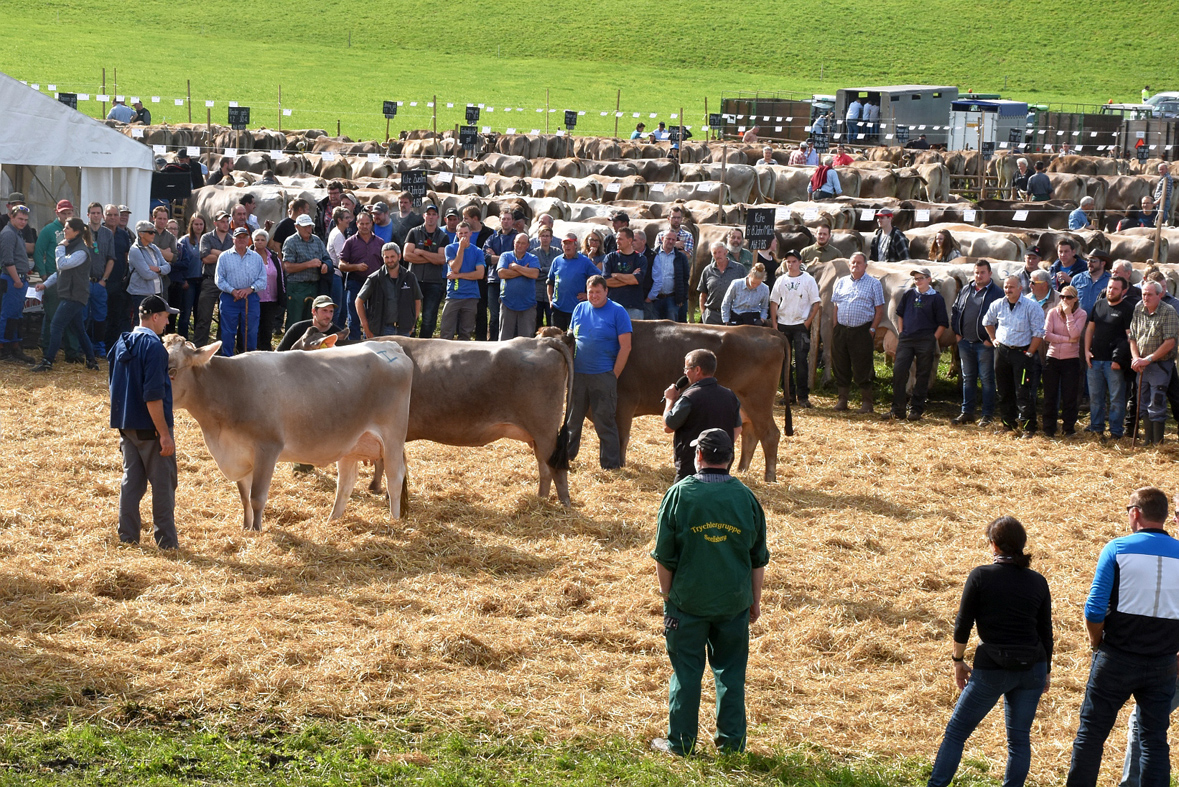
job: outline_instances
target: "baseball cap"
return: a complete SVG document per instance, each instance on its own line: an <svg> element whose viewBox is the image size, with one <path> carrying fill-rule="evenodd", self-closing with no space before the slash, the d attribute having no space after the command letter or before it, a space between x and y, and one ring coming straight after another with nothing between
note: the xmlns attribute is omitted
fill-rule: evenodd
<svg viewBox="0 0 1179 787"><path fill-rule="evenodd" d="M132 210L126 205L120 205L118 209L120 213L132 213Z"/></svg>
<svg viewBox="0 0 1179 787"><path fill-rule="evenodd" d="M150 295L141 302L139 309L140 315L150 315L165 312L172 315L179 314L179 309L170 307L165 299L158 295Z"/></svg>
<svg viewBox="0 0 1179 787"><path fill-rule="evenodd" d="M449 218L453 216L457 218L461 216L458 210L454 208L449 208L445 213L445 217Z"/></svg>
<svg viewBox="0 0 1179 787"><path fill-rule="evenodd" d="M226 220L230 218L229 214L225 211L222 210L217 212L214 218L215 221Z"/></svg>
<svg viewBox="0 0 1179 787"><path fill-rule="evenodd" d="M438 213L438 207L431 203L427 203L422 206L423 208L423 213L433 210L436 213Z"/></svg>
<svg viewBox="0 0 1179 787"><path fill-rule="evenodd" d="M801 256L798 250L791 249L784 252L783 259L787 257L794 257L801 260Z"/></svg>
<svg viewBox="0 0 1179 787"><path fill-rule="evenodd" d="M711 428L701 432L699 436L690 443L691 447L698 448L715 456L731 456L733 452L733 441L723 429Z"/></svg>
<svg viewBox="0 0 1179 787"><path fill-rule="evenodd" d="M315 298L312 304L312 309L327 308L336 308L336 304L329 295L320 295Z"/></svg>
<svg viewBox="0 0 1179 787"><path fill-rule="evenodd" d="M578 243L579 239L575 232L567 232L562 238L562 243L566 240L572 240Z"/></svg>
<svg viewBox="0 0 1179 787"><path fill-rule="evenodd" d="M186 147L181 147L176 153L176 157L178 160L183 159L189 159L190 157Z"/></svg>
<svg viewBox="0 0 1179 787"><path fill-rule="evenodd" d="M70 201L66 199L64 199L57 202L56 207L56 211L67 210L72 210L75 208Z"/></svg>
<svg viewBox="0 0 1179 787"><path fill-rule="evenodd" d="M25 201L25 195L20 192L12 192L8 197L7 202L13 204L23 204Z"/></svg>
<svg viewBox="0 0 1179 787"><path fill-rule="evenodd" d="M621 221L629 223L629 215L624 211L618 211L610 216L612 221Z"/></svg>
<svg viewBox="0 0 1179 787"><path fill-rule="evenodd" d="M157 231L155 226L152 222L145 220L141 220L136 223L135 230L137 233L146 232L156 234Z"/></svg>
<svg viewBox="0 0 1179 787"><path fill-rule="evenodd" d="M512 212L513 220L518 221L522 221L526 219L526 216L522 210L518 209Z"/></svg>
<svg viewBox="0 0 1179 787"><path fill-rule="evenodd" d="M248 227L236 227L232 233L233 236L244 235L250 235L250 231Z"/></svg>
<svg viewBox="0 0 1179 787"><path fill-rule="evenodd" d="M876 217L885 216L891 217L894 215L892 209L887 207L885 208L881 208L876 211Z"/></svg>
<svg viewBox="0 0 1179 787"><path fill-rule="evenodd" d="M1042 259L1042 255L1038 249L1034 247L1029 247L1025 252L1025 256L1033 256L1037 258Z"/></svg>
<svg viewBox="0 0 1179 787"><path fill-rule="evenodd" d="M314 226L314 221L309 214L301 214L295 221L296 226Z"/></svg>
<svg viewBox="0 0 1179 787"><path fill-rule="evenodd" d="M910 271L908 275L915 277L919 275L928 278L932 278L930 271L927 267L918 267Z"/></svg>
<svg viewBox="0 0 1179 787"><path fill-rule="evenodd" d="M371 205L371 211L376 212L385 213L385 214L389 213L389 206L384 202L379 201Z"/></svg>

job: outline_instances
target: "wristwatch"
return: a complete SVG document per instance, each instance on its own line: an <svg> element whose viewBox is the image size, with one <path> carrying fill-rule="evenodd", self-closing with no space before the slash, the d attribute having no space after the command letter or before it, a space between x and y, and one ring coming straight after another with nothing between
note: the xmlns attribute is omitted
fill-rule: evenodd
<svg viewBox="0 0 1179 787"><path fill-rule="evenodd" d="M952 655L951 658L953 662L958 663L964 663L965 659L964 657L957 657Z"/></svg>

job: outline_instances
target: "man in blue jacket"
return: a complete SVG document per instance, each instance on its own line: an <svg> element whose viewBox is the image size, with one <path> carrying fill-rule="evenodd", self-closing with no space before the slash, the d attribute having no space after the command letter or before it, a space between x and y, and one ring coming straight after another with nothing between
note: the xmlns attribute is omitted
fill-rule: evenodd
<svg viewBox="0 0 1179 787"><path fill-rule="evenodd" d="M139 309L140 325L129 333L124 333L112 347L108 356L111 405L110 427L120 429L123 472L119 505L118 537L121 543L138 544L142 527L139 505L149 482L152 488L152 504L155 542L160 549L176 549L178 545L174 514L177 469L172 431L173 423L171 380L168 374L168 354L160 338L167 327L169 316L180 313L158 295L148 295L141 303Z"/></svg>
<svg viewBox="0 0 1179 787"><path fill-rule="evenodd" d="M991 303L1003 296L1002 290L993 283L990 262L980 259L975 266L973 283L960 291L953 305L950 324L956 338L961 362L963 394L960 414L951 421L957 425L974 423L978 380L982 382L982 418L978 424L984 427L993 423L996 398L996 389L994 365L994 347L983 325L983 319Z"/></svg>
<svg viewBox="0 0 1179 787"><path fill-rule="evenodd" d="M1179 650L1179 542L1164 531L1168 510L1167 496L1158 488L1144 487L1131 494L1127 511L1131 534L1110 541L1102 550L1084 609L1085 624L1094 651L1066 784L1070 787L1088 787L1097 783L1103 746L1122 706L1132 696L1136 699L1141 755L1139 764L1142 785L1170 785L1170 765L1167 735L1171 705L1176 689L1176 654Z"/></svg>

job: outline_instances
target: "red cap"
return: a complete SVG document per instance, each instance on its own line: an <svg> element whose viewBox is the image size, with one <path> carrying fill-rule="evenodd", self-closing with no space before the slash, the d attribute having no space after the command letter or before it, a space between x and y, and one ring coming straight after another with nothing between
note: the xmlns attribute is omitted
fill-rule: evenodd
<svg viewBox="0 0 1179 787"><path fill-rule="evenodd" d="M56 211L67 210L74 210L74 207L70 201L64 199L59 201L56 205Z"/></svg>

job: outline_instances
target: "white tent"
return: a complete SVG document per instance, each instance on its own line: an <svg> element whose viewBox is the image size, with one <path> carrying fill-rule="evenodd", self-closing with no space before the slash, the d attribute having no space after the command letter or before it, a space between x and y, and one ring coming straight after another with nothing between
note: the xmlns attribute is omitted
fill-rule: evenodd
<svg viewBox="0 0 1179 787"><path fill-rule="evenodd" d="M90 202L125 204L132 209L132 221L148 218L153 161L152 149L0 72L0 199L13 190L23 192L32 212L31 220L41 227L54 219L54 204L60 199L70 199L79 215L84 215L85 207Z"/></svg>

